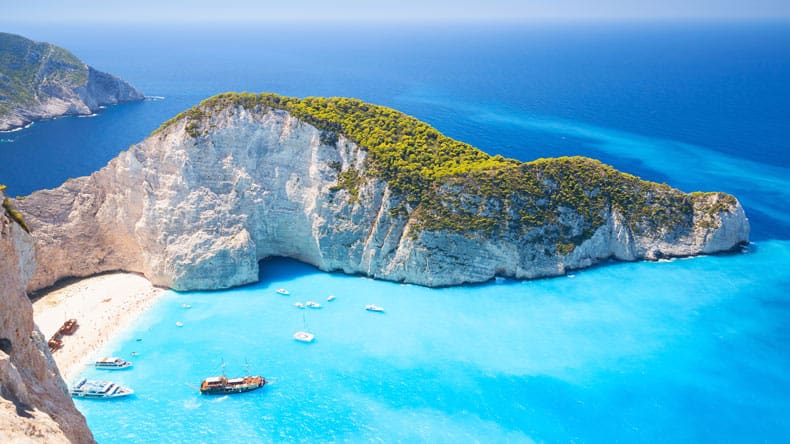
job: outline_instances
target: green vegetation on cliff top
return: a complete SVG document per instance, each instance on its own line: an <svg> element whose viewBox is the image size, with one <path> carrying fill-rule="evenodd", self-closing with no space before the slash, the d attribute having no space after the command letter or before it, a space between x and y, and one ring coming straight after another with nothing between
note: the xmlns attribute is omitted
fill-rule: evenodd
<svg viewBox="0 0 790 444"><path fill-rule="evenodd" d="M15 108L29 106L36 103L39 88L48 86L63 85L74 87L86 84L88 77L88 67L69 51L48 43L36 42L14 34L0 33L0 116L5 115Z"/></svg>
<svg viewBox="0 0 790 444"><path fill-rule="evenodd" d="M665 185L645 181L589 158L566 157L523 162L487 154L469 145L445 136L426 123L393 109L346 98L292 98L272 94L224 93L207 99L163 124L154 134L185 118L187 133L196 138L208 131L206 119L226 108L239 107L258 112L274 109L284 110L321 130L321 142L332 146L341 134L369 152L368 162L364 175L381 179L411 207L419 228L432 230L443 229L466 233L497 230L514 231L525 234L534 229L542 229L541 234L557 240L556 249L566 255L604 223L611 210L616 210L634 231L671 233L692 228L693 200L705 194L689 195ZM338 188L347 188L356 201L359 182L365 177L355 170L339 171ZM722 194L725 204L734 204L734 198Z"/></svg>

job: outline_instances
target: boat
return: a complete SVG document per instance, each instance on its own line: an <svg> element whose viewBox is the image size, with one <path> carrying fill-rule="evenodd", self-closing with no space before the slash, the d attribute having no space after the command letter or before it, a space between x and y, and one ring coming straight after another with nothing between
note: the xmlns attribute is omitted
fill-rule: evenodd
<svg viewBox="0 0 790 444"><path fill-rule="evenodd" d="M283 288L279 288L275 290L278 294L284 295L288 295L290 294L289 291Z"/></svg>
<svg viewBox="0 0 790 444"><path fill-rule="evenodd" d="M63 335L72 335L76 331L78 327L78 323L76 319L70 319L65 322L57 332Z"/></svg>
<svg viewBox="0 0 790 444"><path fill-rule="evenodd" d="M317 309L321 308L321 305L318 303L314 301L307 301L305 304L306 306L310 308Z"/></svg>
<svg viewBox="0 0 790 444"><path fill-rule="evenodd" d="M267 382L262 376L254 375L249 375L249 369L247 372L248 374L242 377L232 378L227 378L224 373L224 362L222 365L223 371L223 375L206 378L202 381L200 387L200 393L204 395L221 395L242 393L255 390L264 386Z"/></svg>
<svg viewBox="0 0 790 444"><path fill-rule="evenodd" d="M365 306L365 308L367 311L376 312L384 312L384 309L381 307L373 304L369 304Z"/></svg>
<svg viewBox="0 0 790 444"><path fill-rule="evenodd" d="M48 342L48 346L51 353L52 353L58 350L63 347L63 342L60 338L60 334L56 334L56 335L49 339Z"/></svg>
<svg viewBox="0 0 790 444"><path fill-rule="evenodd" d="M314 339L314 335L308 332L306 321L306 319L303 312L303 330L296 332L293 336L294 340L301 342L308 343L312 342Z"/></svg>
<svg viewBox="0 0 790 444"><path fill-rule="evenodd" d="M327 297L327 301L330 302L335 300L336 299L335 295L331 295Z"/></svg>
<svg viewBox="0 0 790 444"><path fill-rule="evenodd" d="M311 333L303 331L297 331L293 336L293 337L296 341L308 343L312 342L314 339L314 335Z"/></svg>
<svg viewBox="0 0 790 444"><path fill-rule="evenodd" d="M190 306L192 305L185 303L183 305L182 303L182 308L188 309L192 307Z"/></svg>
<svg viewBox="0 0 790 444"><path fill-rule="evenodd" d="M182 322L178 321L174 324L178 327L183 327L184 324Z"/></svg>
<svg viewBox="0 0 790 444"><path fill-rule="evenodd" d="M135 392L131 389L109 381L91 380L82 377L71 389L70 393L72 397L89 398L114 398L131 395Z"/></svg>
<svg viewBox="0 0 790 444"><path fill-rule="evenodd" d="M113 370L117 370L124 369L132 367L132 363L121 358L117 357L103 357L94 363L95 368L100 369Z"/></svg>
<svg viewBox="0 0 790 444"><path fill-rule="evenodd" d="M305 306L304 304L300 302L297 302L293 305L298 308L303 309L305 308Z"/></svg>

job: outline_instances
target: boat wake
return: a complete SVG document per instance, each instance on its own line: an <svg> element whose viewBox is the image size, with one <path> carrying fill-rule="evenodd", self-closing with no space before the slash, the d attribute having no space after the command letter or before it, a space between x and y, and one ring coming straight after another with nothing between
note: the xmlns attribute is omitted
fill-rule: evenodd
<svg viewBox="0 0 790 444"><path fill-rule="evenodd" d="M228 399L228 395L223 395L223 396L210 400L209 402L217 403L222 402Z"/></svg>
<svg viewBox="0 0 790 444"><path fill-rule="evenodd" d="M183 404L184 409L189 410L194 410L200 407L202 404L198 401L194 399L187 399Z"/></svg>

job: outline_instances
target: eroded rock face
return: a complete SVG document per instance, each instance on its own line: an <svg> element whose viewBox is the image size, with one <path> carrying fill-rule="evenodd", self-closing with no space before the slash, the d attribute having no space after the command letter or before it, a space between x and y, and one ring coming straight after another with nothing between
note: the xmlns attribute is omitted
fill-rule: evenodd
<svg viewBox="0 0 790 444"><path fill-rule="evenodd" d="M641 231L613 209L592 235L570 251L560 252L548 226L524 233L516 229L487 232L480 230L465 232L419 229L414 211L380 180L365 174L353 193L338 185L339 174L352 168L364 174L368 152L344 137L324 144L321 131L282 110L252 110L236 106L215 112L202 123L204 131L197 136L185 121L177 122L120 155L92 176L70 180L57 189L37 192L19 203L36 238L38 267L29 287L42 288L65 276L87 276L107 270L140 271L154 283L180 290L224 288L257 281L259 259L285 255L321 268L431 286L439 286L486 281L496 276L531 278L563 274L570 269L586 267L610 257L626 260L690 255L728 250L748 240L749 226L740 204L733 197L714 193L692 196L694 208L688 212L688 229ZM579 214L561 209L561 222L573 230Z"/></svg>
<svg viewBox="0 0 790 444"><path fill-rule="evenodd" d="M144 100L143 94L134 87L116 76L99 71L87 65L65 49L46 43L33 41L17 35L0 33L0 131L15 129L36 121L66 115L89 115L99 110L100 106Z"/></svg>
<svg viewBox="0 0 790 444"><path fill-rule="evenodd" d="M95 442L83 416L76 409L48 349L46 340L34 324L32 307L25 290L35 267L34 243L32 237L2 212L0 216L0 255L3 259L0 263L0 441L5 443L52 442L90 443ZM6 197L0 191L0 200Z"/></svg>

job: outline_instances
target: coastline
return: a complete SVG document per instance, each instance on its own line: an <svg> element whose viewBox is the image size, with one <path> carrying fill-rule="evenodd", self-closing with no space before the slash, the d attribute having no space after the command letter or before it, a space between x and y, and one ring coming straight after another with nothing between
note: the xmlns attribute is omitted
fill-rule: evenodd
<svg viewBox="0 0 790 444"><path fill-rule="evenodd" d="M115 338L135 320L157 302L166 289L155 287L145 278L136 274L119 272L86 278L52 290L44 294L33 303L34 319L45 338L50 339L67 319L76 318L80 326L73 335L63 337L64 347L52 354L63 379L69 384L92 360L100 356L94 356L99 349Z"/></svg>

